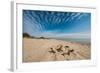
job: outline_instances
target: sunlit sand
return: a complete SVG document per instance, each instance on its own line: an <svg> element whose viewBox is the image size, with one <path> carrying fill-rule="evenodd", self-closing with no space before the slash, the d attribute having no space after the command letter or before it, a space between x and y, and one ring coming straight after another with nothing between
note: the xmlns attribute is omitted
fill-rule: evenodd
<svg viewBox="0 0 100 73"><path fill-rule="evenodd" d="M91 58L91 51L90 47L91 49L90 45L83 44L74 42L69 42L69 41L67 42L62 40L50 39L43 39L27 38L23 38L23 62L36 62L51 61L63 61L78 60L86 60Z"/></svg>

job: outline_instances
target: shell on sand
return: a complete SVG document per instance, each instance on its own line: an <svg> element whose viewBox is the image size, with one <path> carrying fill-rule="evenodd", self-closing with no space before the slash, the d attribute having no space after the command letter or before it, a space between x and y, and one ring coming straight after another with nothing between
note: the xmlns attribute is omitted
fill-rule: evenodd
<svg viewBox="0 0 100 73"><path fill-rule="evenodd" d="M71 60L79 60L90 59L91 57L91 52L90 45L85 45L78 43L66 42L66 41L51 39L37 39L27 38L23 38L23 60L21 61L26 62L34 62L49 61L56 61ZM73 52L71 52L70 55L67 55L67 54L63 56L62 53L67 52L64 47L66 46L69 46L68 50L69 48L69 50L72 49L75 51ZM63 51L64 52L57 52L55 48L58 46L56 45L59 45L60 44L64 46L61 48ZM49 52L50 50L50 48L54 48L53 51L55 51L55 53Z"/></svg>

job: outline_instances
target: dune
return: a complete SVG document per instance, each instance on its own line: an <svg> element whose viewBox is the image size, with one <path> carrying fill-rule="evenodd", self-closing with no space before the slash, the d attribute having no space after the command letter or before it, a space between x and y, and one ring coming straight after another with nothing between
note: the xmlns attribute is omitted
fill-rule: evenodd
<svg viewBox="0 0 100 73"><path fill-rule="evenodd" d="M84 45L80 43L72 42L68 42L60 40L52 39L43 39L27 38L23 38L23 59L22 61L26 63L29 62L37 62L52 61L63 61L67 60L65 61L76 60L82 60L91 59L91 51L90 47L91 49L90 45L85 45L84 43Z"/></svg>

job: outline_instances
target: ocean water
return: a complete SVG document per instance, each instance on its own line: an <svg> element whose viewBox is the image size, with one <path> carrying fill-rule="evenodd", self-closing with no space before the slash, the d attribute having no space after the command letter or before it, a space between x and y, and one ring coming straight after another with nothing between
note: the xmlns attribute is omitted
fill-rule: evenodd
<svg viewBox="0 0 100 73"><path fill-rule="evenodd" d="M72 38L56 38L54 39L61 40L69 42L67 41L71 42L74 42L84 44L91 44L91 39L84 39Z"/></svg>

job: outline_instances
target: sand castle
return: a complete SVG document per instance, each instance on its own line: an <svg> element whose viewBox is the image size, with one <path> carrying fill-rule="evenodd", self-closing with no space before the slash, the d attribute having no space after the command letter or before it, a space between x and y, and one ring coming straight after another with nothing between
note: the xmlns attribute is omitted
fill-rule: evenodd
<svg viewBox="0 0 100 73"><path fill-rule="evenodd" d="M48 50L48 52L55 54L53 55L57 55L57 53L58 53L63 56L67 61L69 59L66 59L66 55L69 56L71 55L69 54L72 54L77 55L75 54L73 49L69 49L71 48L68 46L64 46L60 44L58 45L54 48L51 47L49 52ZM57 60L57 59L58 58L54 59Z"/></svg>

